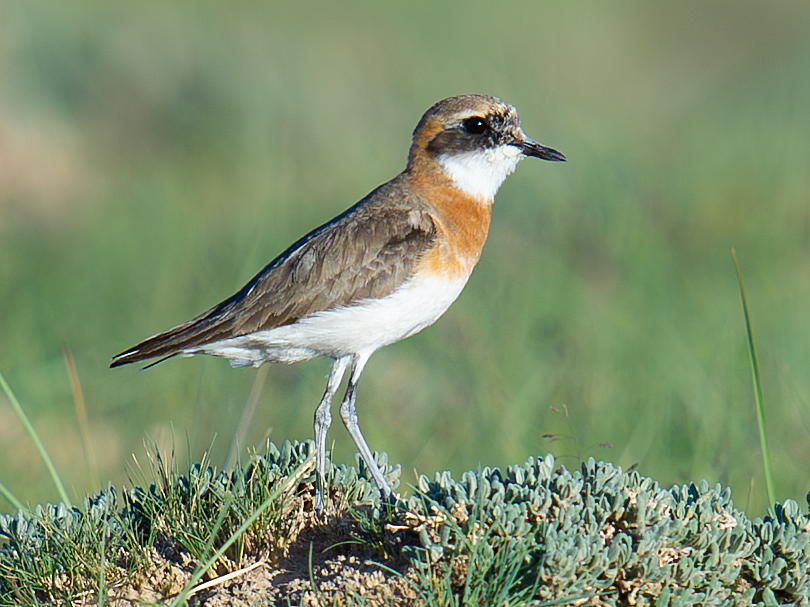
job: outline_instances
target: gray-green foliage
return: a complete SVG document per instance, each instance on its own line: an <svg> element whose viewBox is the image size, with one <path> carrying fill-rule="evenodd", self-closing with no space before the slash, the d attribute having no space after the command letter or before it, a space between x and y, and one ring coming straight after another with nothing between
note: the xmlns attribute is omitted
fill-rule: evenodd
<svg viewBox="0 0 810 607"><path fill-rule="evenodd" d="M145 489L138 487L119 493L113 486L83 501L83 508L69 507L62 503L20 510L13 515L0 514L0 580L0 604L16 605L23 599L34 605L41 597L67 599L98 587L99 572L104 564L108 585L120 580L126 573L146 564L148 548L155 544L175 545L202 562L207 556L206 551L221 544L259 507L271 490L289 476L309 458L314 448L314 442L285 441L280 449L268 442L267 455L255 455L245 468L218 472L204 460L181 474L154 449L150 458L150 474L154 481L149 483L144 472ZM246 548L243 536L227 556L237 560L248 549L260 553L283 549L299 529L280 519L284 503L281 499L257 521L252 530L250 547ZM342 505L368 506L379 502L379 490L358 468L341 465L332 468L333 482L341 488ZM388 466L384 453L379 459L380 467L395 487L399 475L399 466ZM228 510L223 523L218 519L224 507ZM311 485L312 476L301 481Z"/></svg>
<svg viewBox="0 0 810 607"><path fill-rule="evenodd" d="M551 600L599 595L607 605L656 601L660 605L721 605L749 601L771 604L807 604L810 591L810 515L802 514L794 500L775 507L775 517L751 520L733 506L729 489L702 483L663 489L650 478L590 459L578 473L561 467L555 471L552 455L542 459L530 458L525 465L465 473L458 483L447 473L437 474L433 482L422 476L419 483L420 493L408 499L408 511L419 513L415 527L434 561L466 549L476 536L483 536L494 549L512 546L517 539L526 550L524 575L536 577L536 598Z"/></svg>
<svg viewBox="0 0 810 607"><path fill-rule="evenodd" d="M790 500L774 508L774 517L751 520L733 506L729 490L703 483L663 489L650 478L590 459L576 472L556 466L552 455L505 469L489 468L465 473L457 483L448 472L438 473L433 481L423 476L415 493L393 507L381 505L379 493L360 468L333 466L333 487L340 488L338 507L368 512L360 539L381 550L399 550L421 574L426 601L440 593L453 594L464 604L524 604L532 600L565 604L593 597L599 604L712 605L761 604L807 605L810 592L810 516ZM181 476L157 460L155 480L147 490L135 489L120 494L112 487L85 501L82 508L49 505L0 516L0 595L2 604L15 604L21 596L42 600L96 590L103 552L121 571L137 569L139 547L170 539L200 560L214 529L218 534L213 544L221 543L257 507L269 489L291 474L311 453L312 443L284 443L280 450L271 444L265 456L254 456L244 469L217 473L203 461ZM251 541L238 550L283 550L285 521L280 507L258 520ZM384 471L394 483L400 472L381 456ZM304 478L298 491L312 491L311 478ZM212 523L227 506L226 525ZM32 595L20 595L20 588L31 588Z"/></svg>
<svg viewBox="0 0 810 607"><path fill-rule="evenodd" d="M112 537L116 546L134 545L132 520L127 506L122 507L118 492L112 486L98 494L84 499L82 508L74 507L68 508L62 503L18 510L15 515L0 514L0 539L5 540L0 549L0 604L17 605L26 599L35 604L36 597L71 596L89 586L96 587L100 563L105 560L102 547ZM125 569L137 554L129 551L115 561Z"/></svg>

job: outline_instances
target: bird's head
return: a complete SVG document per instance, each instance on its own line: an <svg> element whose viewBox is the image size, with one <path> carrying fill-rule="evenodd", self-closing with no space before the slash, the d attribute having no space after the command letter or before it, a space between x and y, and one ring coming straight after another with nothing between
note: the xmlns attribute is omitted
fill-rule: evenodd
<svg viewBox="0 0 810 607"><path fill-rule="evenodd" d="M494 97L481 95L465 95L445 99L435 104L423 115L414 132L408 167L410 171L437 169L452 180L457 188L474 197L491 201L502 183L524 157L531 156L550 161L566 161L562 154L531 139L522 131L518 114L513 106Z"/></svg>

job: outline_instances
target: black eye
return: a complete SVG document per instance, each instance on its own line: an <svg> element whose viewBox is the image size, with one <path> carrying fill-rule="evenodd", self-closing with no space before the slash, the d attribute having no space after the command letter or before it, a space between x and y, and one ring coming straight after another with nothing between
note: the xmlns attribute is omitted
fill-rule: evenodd
<svg viewBox="0 0 810 607"><path fill-rule="evenodd" d="M483 133L489 129L487 122L481 117L472 117L465 120L463 124L464 128L468 133L477 135Z"/></svg>

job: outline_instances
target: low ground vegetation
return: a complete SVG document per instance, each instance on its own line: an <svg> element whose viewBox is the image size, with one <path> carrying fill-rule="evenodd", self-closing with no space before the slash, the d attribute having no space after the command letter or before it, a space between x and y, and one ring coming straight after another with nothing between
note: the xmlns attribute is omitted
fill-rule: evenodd
<svg viewBox="0 0 810 607"><path fill-rule="evenodd" d="M205 460L182 473L154 451L142 487L120 491L112 487L85 500L82 508L48 505L0 516L0 604L131 605L140 604L253 605L807 605L810 592L810 516L791 500L775 506L772 516L751 520L733 506L729 490L703 483L662 489L653 479L590 459L575 472L556 465L552 456L529 459L526 464L467 472L457 481L448 472L421 478L410 497L385 503L362 467L334 466L330 499L323 513L313 511L312 442L269 444L265 454L254 454L246 466L218 473ZM396 484L400 471L382 455L377 458L388 478Z"/></svg>

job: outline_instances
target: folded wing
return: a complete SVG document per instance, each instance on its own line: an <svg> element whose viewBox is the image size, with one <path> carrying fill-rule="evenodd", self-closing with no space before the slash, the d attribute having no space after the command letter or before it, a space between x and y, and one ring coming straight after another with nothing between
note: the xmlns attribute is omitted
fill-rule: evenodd
<svg viewBox="0 0 810 607"><path fill-rule="evenodd" d="M432 246L435 240L435 227L429 215L416 200L395 201L387 195L392 189L389 182L347 211L302 238L265 267L237 293L194 319L147 339L112 359L112 367L159 357L166 358L205 344L290 324L316 312L349 305L362 299L385 297L408 279L419 257ZM375 194L374 204L366 203Z"/></svg>

